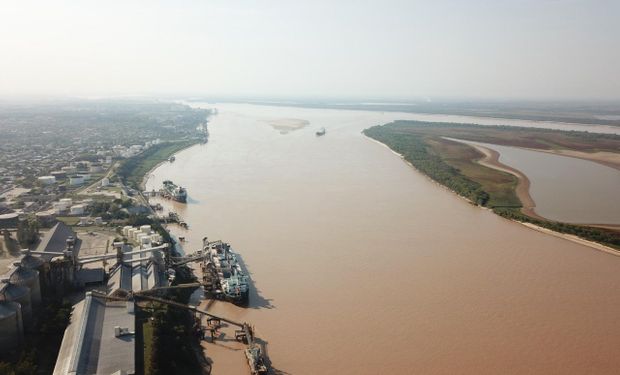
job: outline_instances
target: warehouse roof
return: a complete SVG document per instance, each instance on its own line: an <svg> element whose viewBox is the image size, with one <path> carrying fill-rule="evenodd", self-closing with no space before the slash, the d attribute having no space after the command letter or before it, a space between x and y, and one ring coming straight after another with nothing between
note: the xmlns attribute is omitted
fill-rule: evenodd
<svg viewBox="0 0 620 375"><path fill-rule="evenodd" d="M127 307L134 302L125 302L109 301L87 293L85 300L76 307L74 313L74 318L65 332L58 358L54 371L54 375L78 374L112 374L120 371L126 374L135 374L135 316L132 309ZM118 337L115 331L118 326L123 333Z"/></svg>
<svg viewBox="0 0 620 375"><path fill-rule="evenodd" d="M66 250L67 244L66 242L69 237L75 238L74 251L76 256L78 255L81 243L81 240L76 235L74 231L68 226L62 222L58 222L57 224L44 234L36 250L46 252L62 252ZM49 260L57 255L44 256Z"/></svg>

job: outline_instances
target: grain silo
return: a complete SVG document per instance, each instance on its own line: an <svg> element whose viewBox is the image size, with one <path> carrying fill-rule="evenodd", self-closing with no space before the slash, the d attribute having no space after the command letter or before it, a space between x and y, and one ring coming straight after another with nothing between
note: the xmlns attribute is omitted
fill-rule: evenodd
<svg viewBox="0 0 620 375"><path fill-rule="evenodd" d="M28 252L26 252L24 256L22 258L20 263L22 267L40 271L42 270L42 266L46 263L45 262L41 257L35 256L34 256Z"/></svg>
<svg viewBox="0 0 620 375"><path fill-rule="evenodd" d="M4 278L0 281L5 284L7 284L2 286L0 297L0 301L13 302L17 302L21 307L21 314L23 318L24 326L29 326L32 318L32 306L31 302L30 291L28 287L20 286L11 284L8 278Z"/></svg>
<svg viewBox="0 0 620 375"><path fill-rule="evenodd" d="M15 302L0 302L0 351L5 353L14 349L21 344L23 337L23 326L21 314L21 306Z"/></svg>
<svg viewBox="0 0 620 375"><path fill-rule="evenodd" d="M10 277L10 283L14 285L26 287L30 289L31 299L32 304L36 307L41 303L41 297L39 276L39 272L36 270L22 267L20 262L15 262L13 265L17 268Z"/></svg>

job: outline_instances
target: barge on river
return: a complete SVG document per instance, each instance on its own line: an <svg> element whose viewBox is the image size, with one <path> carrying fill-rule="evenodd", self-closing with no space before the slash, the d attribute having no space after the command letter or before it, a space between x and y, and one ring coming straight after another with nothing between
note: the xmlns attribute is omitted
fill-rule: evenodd
<svg viewBox="0 0 620 375"><path fill-rule="evenodd" d="M167 198L172 199L178 202L186 203L187 199L187 191L185 188L178 186L171 181L167 180L163 182L163 187L161 191L162 195Z"/></svg>
<svg viewBox="0 0 620 375"><path fill-rule="evenodd" d="M204 290L207 295L213 298L222 299L243 306L247 306L249 302L249 278L242 269L237 254L231 250L230 244L220 241L210 242L204 237L202 251L203 261L202 265Z"/></svg>

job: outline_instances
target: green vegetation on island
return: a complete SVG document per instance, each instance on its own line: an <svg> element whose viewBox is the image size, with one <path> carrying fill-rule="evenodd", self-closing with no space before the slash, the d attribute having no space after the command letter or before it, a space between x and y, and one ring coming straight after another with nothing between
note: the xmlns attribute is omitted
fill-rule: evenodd
<svg viewBox="0 0 620 375"><path fill-rule="evenodd" d="M484 157L478 150L466 144L449 140L445 137L482 142L542 149L565 149L591 152L596 151L606 151L617 152L620 148L620 136L596 134L584 132L568 132L544 129L536 129L500 126L488 126L410 121L397 121L381 126L375 126L364 130L364 134L386 145L399 154L421 172L477 205L491 208L496 214L509 219L532 224L562 233L574 235L620 249L620 232L609 229L564 223L532 217L521 211L522 204L516 194L518 179L514 175L481 165L476 162Z"/></svg>

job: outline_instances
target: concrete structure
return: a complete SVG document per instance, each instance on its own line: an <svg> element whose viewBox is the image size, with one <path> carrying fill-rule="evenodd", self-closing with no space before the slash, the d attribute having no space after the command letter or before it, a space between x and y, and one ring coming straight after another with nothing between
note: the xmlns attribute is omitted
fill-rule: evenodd
<svg viewBox="0 0 620 375"><path fill-rule="evenodd" d="M75 176L70 176L69 179L69 185L72 186L77 186L81 185L85 183L85 180L83 176L79 175Z"/></svg>
<svg viewBox="0 0 620 375"><path fill-rule="evenodd" d="M139 291L148 290L157 287L165 286L167 282L165 275L165 269L163 259L161 252L156 252L152 254L129 254L123 256L123 263L113 269L110 273L108 284L109 290L113 291L121 289L127 291ZM122 252L127 253L135 249L125 244Z"/></svg>
<svg viewBox="0 0 620 375"><path fill-rule="evenodd" d="M50 185L55 183L56 181L56 180L55 176L51 175L49 176L42 176L37 179L41 184L46 185Z"/></svg>
<svg viewBox="0 0 620 375"><path fill-rule="evenodd" d="M58 201L59 202L54 202L53 205L53 209L56 214L62 214L67 212L70 208L73 203L71 198L63 198Z"/></svg>
<svg viewBox="0 0 620 375"><path fill-rule="evenodd" d="M56 223L56 219L53 213L48 211L49 212L39 212L35 214L37 221L41 227L49 227Z"/></svg>
<svg viewBox="0 0 620 375"><path fill-rule="evenodd" d="M21 262L16 262L13 264L15 268L9 279L11 284L15 285L29 288L31 301L34 307L38 307L41 302L41 296L39 276L39 272L33 269L27 268L21 266Z"/></svg>
<svg viewBox="0 0 620 375"><path fill-rule="evenodd" d="M21 313L21 306L15 302L0 302L0 350L3 352L8 352L18 347L23 342L23 325Z"/></svg>
<svg viewBox="0 0 620 375"><path fill-rule="evenodd" d="M32 254L27 254L22 257L20 264L23 267L41 272L44 265L45 265L45 261L40 257L31 255Z"/></svg>
<svg viewBox="0 0 620 375"><path fill-rule="evenodd" d="M56 178L54 179L63 179L67 177L67 175L66 171L54 171L50 173L50 174Z"/></svg>
<svg viewBox="0 0 620 375"><path fill-rule="evenodd" d="M104 170L102 166L94 164L90 166L89 171L91 173L100 173Z"/></svg>
<svg viewBox="0 0 620 375"><path fill-rule="evenodd" d="M23 319L23 323L25 327L31 326L32 318L32 305L29 288L12 284L8 278L3 278L1 281L2 285L0 287L0 301L15 302L21 306L21 312Z"/></svg>
<svg viewBox="0 0 620 375"><path fill-rule="evenodd" d="M106 187L110 185L110 183L109 178L105 177L101 180L101 187Z"/></svg>
<svg viewBox="0 0 620 375"><path fill-rule="evenodd" d="M58 375L105 374L135 374L135 308L132 302L107 301L103 298L87 293L84 301L77 305L74 311L74 318L65 332L58 358L53 374Z"/></svg>
<svg viewBox="0 0 620 375"><path fill-rule="evenodd" d="M4 214L0 215L0 229L12 229L17 228L19 221L19 215L16 213L6 213L8 214Z"/></svg>
<svg viewBox="0 0 620 375"><path fill-rule="evenodd" d="M70 214L73 215L83 215L85 211L85 206L81 204L77 205L71 206L70 210Z"/></svg>
<svg viewBox="0 0 620 375"><path fill-rule="evenodd" d="M55 253L61 253L66 250L68 246L68 242L72 242L71 246L74 257L78 257L81 244L81 241L72 229L62 222L58 222L55 226L43 235L39 244L36 249L36 251ZM49 261L58 255L49 254L51 255L43 255L42 258L47 261Z"/></svg>
<svg viewBox="0 0 620 375"><path fill-rule="evenodd" d="M123 302L113 301L87 293L84 301L75 306L71 323L65 332L53 375L104 374L135 374L135 326L136 322L134 301ZM116 264L111 271L108 283L108 290L113 294L120 290L136 292L167 285L162 250L138 251L122 242L114 244L122 262Z"/></svg>

